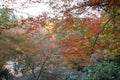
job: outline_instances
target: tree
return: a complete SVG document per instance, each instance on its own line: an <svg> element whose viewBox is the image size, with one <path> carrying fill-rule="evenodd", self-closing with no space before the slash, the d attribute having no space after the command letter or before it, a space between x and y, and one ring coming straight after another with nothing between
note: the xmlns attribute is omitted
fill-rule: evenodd
<svg viewBox="0 0 120 80"><path fill-rule="evenodd" d="M1 33L3 29L7 29L15 26L16 22L16 18L13 12L11 11L13 10L8 9L10 8L4 7L0 9L0 33Z"/></svg>
<svg viewBox="0 0 120 80"><path fill-rule="evenodd" d="M0 37L0 42L1 46L0 46L1 60L1 65L2 67L4 63L12 57L13 57L19 54L20 55L21 54L25 54L22 52L27 51L28 51L28 52L33 50L30 50L34 47L29 47L34 45L29 43L31 43L31 41L30 40L25 38L25 37L18 35L16 35L7 31L3 31L3 33Z"/></svg>
<svg viewBox="0 0 120 80"><path fill-rule="evenodd" d="M58 45L61 45L63 50L62 50L61 54L68 60L75 66L80 66L90 63L88 59L91 53L92 48L95 38L94 36L101 31L100 27L99 26L101 21L98 17L98 19L87 18L85 19L75 18L74 17L67 21L70 21L68 22L67 23L66 19L62 21L63 25L57 28L58 38L61 41L57 42L60 44ZM98 49L99 47L100 46L96 46L95 49ZM61 22L57 24L57 25L62 23ZM96 22L98 23L95 23Z"/></svg>
<svg viewBox="0 0 120 80"><path fill-rule="evenodd" d="M82 62L87 61L87 65L89 62L89 58L96 50L100 50L102 51L101 54L104 54L103 57L107 57L104 59L112 58L116 55L119 55L119 47L118 49L120 39L118 39L119 35L118 33L119 29L119 24L117 21L120 14L118 9L119 7L119 3L120 5L119 0L117 4L116 0L111 0L107 1L103 0L98 0L92 1L94 0L87 0L89 1L82 2L72 7L67 7L63 13L65 18L62 20L57 24L56 25L57 29L56 32L63 36L59 39L61 40L60 43L62 45L63 49L62 54L71 61L73 59L72 64L74 61L75 65L76 65ZM77 17L81 14L85 12L83 11L87 12L89 9L96 10L101 11L101 17L99 18L95 17L97 16L93 14L89 14L91 18L86 18L86 17L80 21L75 21L76 15L78 16ZM80 30L85 31L85 34L81 36L82 32L81 33ZM115 31L116 25L117 23L117 28ZM76 20L80 20L80 18L76 19ZM75 25L75 22L76 22L77 25ZM86 8L89 7L89 8L90 9ZM77 27L76 29L74 28ZM78 32L79 30L79 33L76 32ZM81 10L79 11L77 10ZM76 13L80 13L78 14ZM82 13L81 11L82 10ZM115 36L116 35L118 36Z"/></svg>
<svg viewBox="0 0 120 80"><path fill-rule="evenodd" d="M13 27L15 27L13 26L17 23L15 23L16 19L15 16L12 11L11 11L6 7L3 6L3 8L0 8L0 45L1 43L0 50L1 55L0 60L0 67L2 68L4 63L5 63L6 60L8 60L8 57L14 55L12 54L8 54L11 53L15 53L12 51L13 47L11 46L10 45L8 37L11 38L11 36L6 35L8 34L3 34L1 33L5 31L2 30L7 29Z"/></svg>
<svg viewBox="0 0 120 80"><path fill-rule="evenodd" d="M18 27L8 30L9 32L13 32L16 36L16 33L19 33L20 36L18 37L22 36L25 40L20 40L19 44L15 45L17 46L17 51L22 55L19 55L18 59L17 57L18 65L19 66L23 66L24 70L23 69L23 73L28 74L29 72L32 73L33 77L37 80L41 77L41 73L42 74L47 70L52 70L60 67L59 66L59 65L61 61L61 57L58 54L58 49L56 43L56 39L55 39L53 34L51 34L51 30L49 33L49 30L47 31L46 27L48 28L50 28L46 26L50 26L47 24L46 23L45 27L41 26L41 21L37 20L39 19L33 18L28 18L30 19L21 20L21 23L18 24ZM25 44L24 46L25 43L24 42L26 42L26 46ZM23 45L22 43L23 43L24 43Z"/></svg>

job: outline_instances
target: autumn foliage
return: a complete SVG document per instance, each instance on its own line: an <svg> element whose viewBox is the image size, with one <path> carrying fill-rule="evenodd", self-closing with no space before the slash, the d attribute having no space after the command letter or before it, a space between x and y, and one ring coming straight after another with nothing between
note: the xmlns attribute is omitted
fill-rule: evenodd
<svg viewBox="0 0 120 80"><path fill-rule="evenodd" d="M101 19L97 18L99 19L94 19L90 18L82 19L71 18L68 22L65 18L64 25L64 27L63 25L59 31L61 32L58 34L62 34L62 36L59 42L58 41L59 45L62 45L62 49L63 48L61 52L61 53L65 58L65 59L69 61L74 65L79 66L84 65L90 63L89 61L89 57L91 53L92 49L93 49L92 45L93 45L95 38L94 36L100 32L101 30L100 25ZM94 47L95 50L96 48L96 51L99 47L100 46L95 46L97 47Z"/></svg>
<svg viewBox="0 0 120 80"><path fill-rule="evenodd" d="M76 66L86 65L87 64L91 64L90 59L91 56L93 55L93 56L103 60L107 59L114 58L114 56L119 55L119 47L118 49L119 43L119 39L114 37L118 37L119 36L118 32L119 28L118 27L119 23L116 20L120 19L118 17L120 13L119 12L119 2L118 4L116 0L107 0L109 1L103 0L89 0L83 3L79 3L75 6L67 8L66 9L64 14L65 18L58 22L55 27L56 28L56 32L58 35L58 39L60 39L61 40L57 43L62 46L61 54L64 56L67 61ZM97 17L96 16L95 14L91 14L91 17L79 18L73 17L75 13L72 16L72 11L76 10L77 9L84 9L84 7L91 7L93 11L94 10L103 10L102 15L101 13L101 18ZM114 30L115 24L117 24L117 30ZM76 14L78 13L77 11ZM91 18L94 17L96 18ZM118 36L115 36L116 35ZM99 52L96 52L97 51Z"/></svg>
<svg viewBox="0 0 120 80"><path fill-rule="evenodd" d="M37 54L40 51L36 52L38 46L40 48L41 52L47 50L48 50L52 49L54 53L56 49L59 45L59 51L60 55L64 58L65 62L69 63L70 66L82 66L88 64L92 64L94 63L90 61L92 55L96 57L104 60L105 59L114 58L114 56L119 55L120 51L120 38L119 40L120 34L119 35L120 27L120 22L119 24L120 16L120 0L85 0L82 2L78 2L74 5L71 4L73 0L58 0L62 3L57 3L57 1L53 1L51 0L47 2L49 2L49 6L53 9L53 12L59 11L55 14L54 18L50 18L46 16L39 16L35 18L31 18L19 20L17 24L13 30L16 29L20 30L22 36L23 36L29 39L34 40L37 46L31 49L24 49L27 47L22 48L21 46L26 46L23 44L15 44L15 49L19 50L20 51L24 53L22 54L27 54L32 53L29 55L31 56L35 54L31 54L35 51ZM88 12L87 17L83 17L84 14ZM97 10L98 15L93 12ZM45 34L41 36L41 33L45 33ZM48 55L49 52L48 52L44 52ZM33 56L34 60L37 57ZM81 15L83 16L81 18L80 14ZM50 53L52 53L52 51L51 50ZM46 42L43 41L46 40ZM3 51L5 50L0 50Z"/></svg>

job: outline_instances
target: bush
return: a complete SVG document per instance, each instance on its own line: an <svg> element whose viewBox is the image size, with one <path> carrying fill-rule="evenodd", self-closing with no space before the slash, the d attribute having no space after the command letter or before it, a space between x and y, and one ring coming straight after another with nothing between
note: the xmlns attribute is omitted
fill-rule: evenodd
<svg viewBox="0 0 120 80"><path fill-rule="evenodd" d="M64 72L62 80L81 80L82 76L82 73L77 71L67 71L65 72Z"/></svg>
<svg viewBox="0 0 120 80"><path fill-rule="evenodd" d="M120 80L120 75L119 77L120 73L120 67L114 63L113 62L109 62L105 61L104 62L98 63L93 66L86 66L84 69L86 76L87 77L83 80Z"/></svg>
<svg viewBox="0 0 120 80"><path fill-rule="evenodd" d="M120 65L120 55L116 55L115 57L111 59L107 59L106 61L113 62L119 65Z"/></svg>

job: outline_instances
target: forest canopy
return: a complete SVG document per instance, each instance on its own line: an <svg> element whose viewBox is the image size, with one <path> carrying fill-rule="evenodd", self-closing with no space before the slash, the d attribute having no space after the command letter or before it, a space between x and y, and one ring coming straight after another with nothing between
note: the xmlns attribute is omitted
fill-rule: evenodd
<svg viewBox="0 0 120 80"><path fill-rule="evenodd" d="M68 67L66 68L70 69L74 69L78 70L85 66L85 68L89 65L87 69L92 70L96 69L97 70L98 70L104 67L104 64L111 69L111 67L115 68L114 70L111 74L115 74L113 72L119 70L119 68L115 69L116 62L118 67L119 64L120 46L120 0L45 0L47 1L41 0L27 0L24 2L19 3L21 4L22 9L12 8L8 4L14 5L17 4L17 0L16 1L12 0L6 0L6 5L1 8L0 9L0 56L0 68L1 66L2 68L6 61L11 60L11 58L16 57L15 61L16 60L19 61L19 59L23 59L21 64L27 66L26 71L32 70L31 71L36 79L37 80L39 80L40 75L42 74L43 70L48 69L52 70L52 69ZM28 4L40 4L38 5L43 4L49 6L49 10L46 12L41 13L41 15L33 16L26 15L28 16L28 18L24 18L18 19L16 14L14 13L21 13L18 11L28 7L29 7ZM37 76L34 71L34 66L37 66L35 65L39 65L39 73ZM92 74L88 70L88 74ZM109 64L109 61L113 61ZM96 67L90 67L94 65ZM85 80L91 80L86 78ZM95 73L93 70L93 75ZM95 68L98 67L97 69ZM103 72L98 72L101 73Z"/></svg>

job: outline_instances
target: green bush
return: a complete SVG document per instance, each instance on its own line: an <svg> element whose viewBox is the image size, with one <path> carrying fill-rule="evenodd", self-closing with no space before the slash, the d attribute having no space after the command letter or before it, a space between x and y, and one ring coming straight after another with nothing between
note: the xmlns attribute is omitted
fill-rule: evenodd
<svg viewBox="0 0 120 80"><path fill-rule="evenodd" d="M62 80L81 80L80 77L81 74L79 72L77 73L73 71L72 72L68 71L64 73L63 76Z"/></svg>
<svg viewBox="0 0 120 80"><path fill-rule="evenodd" d="M107 59L106 61L113 62L119 65L120 65L120 55L116 55L115 57L111 59Z"/></svg>
<svg viewBox="0 0 120 80"><path fill-rule="evenodd" d="M93 66L86 66L84 69L86 76L87 77L83 80L120 80L120 67L113 62L109 62L105 61L104 62L98 63Z"/></svg>

